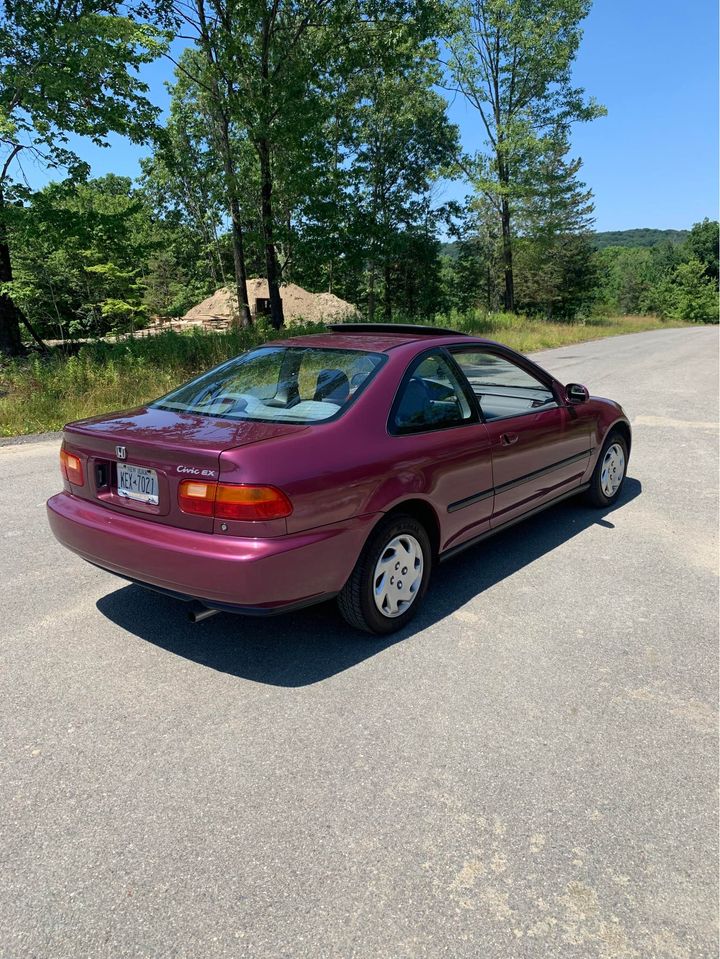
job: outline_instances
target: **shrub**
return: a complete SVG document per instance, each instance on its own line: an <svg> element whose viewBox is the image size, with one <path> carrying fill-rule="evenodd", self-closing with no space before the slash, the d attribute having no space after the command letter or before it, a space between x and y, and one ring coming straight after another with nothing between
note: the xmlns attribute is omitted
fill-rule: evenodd
<svg viewBox="0 0 720 959"><path fill-rule="evenodd" d="M718 294L714 282L706 276L704 266L696 257L678 265L670 276L664 279L655 292L658 313L669 318L704 323L719 323L719 309Z"/></svg>

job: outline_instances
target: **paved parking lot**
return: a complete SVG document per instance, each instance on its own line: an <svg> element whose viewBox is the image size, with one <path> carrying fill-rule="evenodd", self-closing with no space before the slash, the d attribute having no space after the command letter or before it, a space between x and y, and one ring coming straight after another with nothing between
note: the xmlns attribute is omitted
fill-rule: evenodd
<svg viewBox="0 0 720 959"><path fill-rule="evenodd" d="M43 501L59 487L57 440L0 447L2 621L0 651L0 956L10 959L282 957L508 959L551 956L692 959L717 956L717 327L642 334L551 351L538 357L555 375L622 401L634 424L635 442L623 500L605 515L575 502L559 506L442 566L417 623L388 643L349 632L329 605L269 621L219 616L193 627L181 605L92 568L54 543L46 524Z"/></svg>

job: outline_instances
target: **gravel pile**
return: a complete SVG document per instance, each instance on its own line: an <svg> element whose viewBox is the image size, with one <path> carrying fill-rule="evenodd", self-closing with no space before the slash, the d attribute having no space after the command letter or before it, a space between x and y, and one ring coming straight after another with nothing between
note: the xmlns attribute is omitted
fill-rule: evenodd
<svg viewBox="0 0 720 959"><path fill-rule="evenodd" d="M315 294L305 290L297 285L291 283L280 286L285 322L317 322L323 320L338 320L352 316L357 312L352 305L330 293ZM210 326L218 326L224 323L229 323L237 309L237 299L232 288L226 287L219 290L189 310L182 319L189 323L199 323ZM255 311L256 299L268 299L268 284L265 279L256 278L248 280L247 288L251 311Z"/></svg>

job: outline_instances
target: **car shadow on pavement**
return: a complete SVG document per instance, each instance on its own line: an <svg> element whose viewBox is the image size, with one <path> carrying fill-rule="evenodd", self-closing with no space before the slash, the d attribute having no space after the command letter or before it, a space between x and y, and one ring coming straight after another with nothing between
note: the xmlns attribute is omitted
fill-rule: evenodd
<svg viewBox="0 0 720 959"><path fill-rule="evenodd" d="M470 549L437 568L421 611L405 629L385 639L359 633L346 625L330 602L291 614L268 618L246 617L223 613L197 624L190 623L184 603L130 584L103 596L97 603L98 610L112 622L143 640L203 666L255 682L284 687L296 687L314 684L349 668L443 619L492 585L508 577L593 525L614 529L610 516L641 494L641 483L628 477L619 500L607 511L587 507L579 500L566 501Z"/></svg>

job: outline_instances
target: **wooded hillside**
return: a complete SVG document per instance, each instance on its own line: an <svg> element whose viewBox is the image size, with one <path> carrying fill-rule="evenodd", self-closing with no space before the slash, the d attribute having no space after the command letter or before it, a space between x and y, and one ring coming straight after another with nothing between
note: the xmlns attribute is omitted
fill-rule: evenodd
<svg viewBox="0 0 720 959"><path fill-rule="evenodd" d="M591 236L591 242L596 249L602 249L608 246L637 247L650 247L665 243L681 244L687 239L689 234L688 230L642 228L629 230L593 232Z"/></svg>
<svg viewBox="0 0 720 959"><path fill-rule="evenodd" d="M603 115L604 108L571 80L590 0L162 0L152 5L96 0L15 0L0 18L0 351L22 353L24 340L100 335L137 329L154 316L177 316L222 286L234 288L239 327L255 322L247 277L267 278L269 323L283 325L282 283L335 294L374 320L502 310L566 322L599 311L650 311L677 318L717 322L717 225L707 221L682 238L679 230L651 245L657 230L593 235L594 201L570 148L571 127ZM108 144L111 133L151 147L137 181L118 173L93 180L78 143ZM463 97L485 139L482 149L468 155L447 113L448 97ZM167 63L171 105L163 115L142 80L142 67L156 59ZM29 189L24 173L27 162L51 169L54 180L40 190ZM468 191L464 203L442 201L441 183L460 180ZM442 251L447 239L455 244L452 257Z"/></svg>

